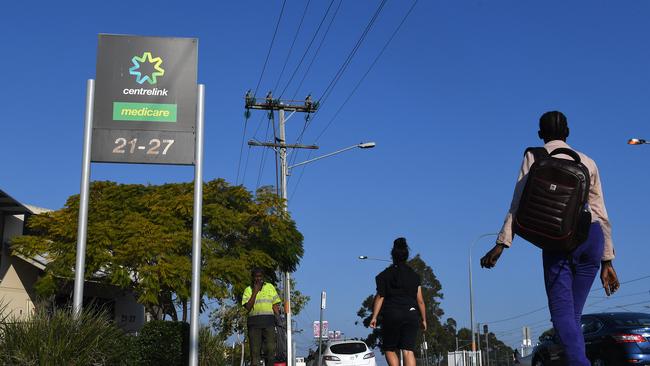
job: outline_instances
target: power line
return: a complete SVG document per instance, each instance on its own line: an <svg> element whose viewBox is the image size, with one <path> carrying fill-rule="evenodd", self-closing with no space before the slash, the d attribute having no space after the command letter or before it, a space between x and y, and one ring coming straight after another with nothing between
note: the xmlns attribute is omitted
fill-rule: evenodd
<svg viewBox="0 0 650 366"><path fill-rule="evenodd" d="M263 67L256 87L255 90L254 95L256 95L263 77L272 49L279 27L283 14L285 8L286 0L284 0L281 9L275 28L271 42L269 47Z"/></svg>
<svg viewBox="0 0 650 366"><path fill-rule="evenodd" d="M485 323L490 324L494 324L508 321L520 318L540 311L548 309L547 308L546 304L544 307L538 308L534 310L524 313L510 317L498 320L487 322Z"/></svg>
<svg viewBox="0 0 650 366"><path fill-rule="evenodd" d="M246 158L241 181L243 185L245 183L245 179L250 156L251 149L250 145L249 147L246 156ZM253 139L256 139L260 128L261 128L264 117L265 116L261 115L259 120L258 125L253 136Z"/></svg>
<svg viewBox="0 0 650 366"><path fill-rule="evenodd" d="M371 71L384 53L405 22L413 10L418 1L419 0L415 0L400 22L371 64L362 77L357 83L351 92L346 98L343 103L338 109L330 120L319 134L316 139L317 142L327 130L342 110ZM302 178L304 173L305 167L303 167L300 172L297 183L294 186L291 196L292 199ZM301 139L308 126L309 122L306 122L300 135ZM310 151L308 158L310 157L312 152ZM313 121L314 116L311 121Z"/></svg>
<svg viewBox="0 0 650 366"><path fill-rule="evenodd" d="M247 129L248 117L245 116L244 126L239 156L237 170L236 181L235 185L237 185L239 182L240 171L243 153L243 149L245 141L246 131Z"/></svg>
<svg viewBox="0 0 650 366"><path fill-rule="evenodd" d="M646 295L650 294L650 293L649 289L645 291L623 295L617 295L616 298L608 297L595 297L600 300L598 300L589 304L586 305L585 308L591 307L595 306L604 302L613 301L617 300L621 298L634 297L632 296Z"/></svg>
<svg viewBox="0 0 650 366"><path fill-rule="evenodd" d="M622 295L618 294L616 297L617 299L620 298L626 297L637 296L643 294L648 295L646 294L650 294L650 290L647 290L643 291L630 294L626 294ZM600 296L594 297L598 299L611 300L612 298L613 297L602 296Z"/></svg>
<svg viewBox="0 0 650 366"><path fill-rule="evenodd" d="M264 168L264 164L266 155L266 149L264 149L262 153L262 156L260 161L260 165L258 173L258 177L256 187L256 192L258 188L259 189L261 182L263 172ZM267 127L265 135L265 140L268 140L269 132L269 126L267 123Z"/></svg>
<svg viewBox="0 0 650 366"><path fill-rule="evenodd" d="M334 21L343 2L343 0L340 0L330 20L322 38L308 66L307 67L305 72L291 99L295 99L295 98L303 84L308 74L322 47L332 25Z"/></svg>
<svg viewBox="0 0 650 366"><path fill-rule="evenodd" d="M347 68L369 32L381 12L387 1L388 0L382 0L375 12L366 26L364 30L351 51L343 63L339 68L337 72L324 91L319 99L318 103L321 107L326 100L333 90L333 89L340 79ZM302 131L297 141L301 141L304 134L306 130L309 125L309 121L306 121ZM298 181L299 183L301 179L304 171L303 167ZM338 13L338 6L336 11ZM331 6L334 0L332 0ZM341 3L339 3L340 8ZM293 192L295 192L295 187ZM316 117L314 116L312 119ZM329 26L328 29L329 32Z"/></svg>
<svg viewBox="0 0 650 366"><path fill-rule="evenodd" d="M282 69L274 86L273 90L276 90L285 70L293 49L301 28L311 0L307 0L301 19L294 35L292 43L290 47L286 58L285 59Z"/></svg>
<svg viewBox="0 0 650 366"><path fill-rule="evenodd" d="M380 52L375 58L368 69L357 83L350 93L346 98L343 103L338 109L334 115L326 125L324 129L320 132L316 139L317 142L320 138L327 130L354 94L361 84L372 70L378 61L384 53L405 22L413 10L418 1L419 0L415 0L397 27L384 45Z"/></svg>
<svg viewBox="0 0 650 366"><path fill-rule="evenodd" d="M641 305L650 304L650 300L644 300L646 301L642 301L633 303L618 305L613 305L608 307L604 307L603 306L604 310L618 308L622 308L630 306Z"/></svg>
<svg viewBox="0 0 650 366"><path fill-rule="evenodd" d="M286 3L286 0L284 0L282 4L281 10L277 20L276 24L272 38L263 66L262 70L259 77L258 82L255 89L254 95L257 94L267 66L274 43L284 11ZM238 183L242 156L248 118L246 118L240 151L240 155L239 160L237 171L237 178L236 183ZM242 178L242 182L244 181L248 163L250 152L250 147L247 154L243 177ZM257 134L256 130L255 137ZM258 180L259 183L259 177Z"/></svg>
<svg viewBox="0 0 650 366"><path fill-rule="evenodd" d="M320 30L324 21L329 13L330 10L335 0L331 0L331 1L327 9L316 30L300 60L293 72L291 76L280 94L280 98L281 98L295 76L308 52L312 44Z"/></svg>
<svg viewBox="0 0 650 366"><path fill-rule="evenodd" d="M551 326L552 328L552 323L547 319L531 322L524 324L533 330L537 330L546 327ZM521 327L516 327L511 329L505 330L492 330L492 332L501 337L506 337L509 335L516 333L520 331ZM639 302L619 305L605 306L597 306L599 307L604 309L604 310L617 308L618 307L627 307L637 305L646 304L650 303L650 300ZM617 298L635 296L642 294L648 294L649 290L637 293L624 295ZM589 304L584 307L586 308L593 307L597 304L611 299L613 298L606 298L603 300L598 301L595 303Z"/></svg>
<svg viewBox="0 0 650 366"><path fill-rule="evenodd" d="M295 98L303 84L322 47L324 43L342 4L344 0L340 0L330 20L322 38L319 43L316 50L313 55L309 64L306 69L300 82L296 88L293 95L291 99L295 99ZM296 140L298 144L302 143L302 139L307 129L310 124L311 119L305 119L302 131L301 132ZM301 151L297 151L291 158L291 164L294 164L300 152ZM302 176L302 170L301 173Z"/></svg>
<svg viewBox="0 0 650 366"><path fill-rule="evenodd" d="M322 94L319 101L322 105L327 99L340 79L347 68L371 29L386 3L388 0L382 0L376 10L366 27L357 41L355 45L348 55L346 59L341 66Z"/></svg>
<svg viewBox="0 0 650 366"><path fill-rule="evenodd" d="M528 315L544 310L548 308L548 306L546 306L527 312L510 317L503 319L498 320L489 322L486 323L488 324L493 324L503 322L520 318L524 316ZM621 281L621 285L623 284L627 284L645 279L650 278L650 275L646 275L637 278L622 282ZM600 288L595 288L590 291L590 292L594 292L595 291L600 290ZM630 305L629 303L628 306Z"/></svg>
<svg viewBox="0 0 650 366"><path fill-rule="evenodd" d="M645 279L650 278L650 275L646 275L646 276L622 282L620 282L620 285L627 284ZM596 287L590 291L590 293L593 292L600 290L602 290L602 287Z"/></svg>
<svg viewBox="0 0 650 366"><path fill-rule="evenodd" d="M506 330L497 330L493 329L492 332L496 334L510 334L514 332L522 330L520 326L514 328ZM544 320L535 321L527 323L526 324L531 327L536 326L542 324L550 323L550 319L542 319ZM485 323L490 325L492 325L489 323Z"/></svg>

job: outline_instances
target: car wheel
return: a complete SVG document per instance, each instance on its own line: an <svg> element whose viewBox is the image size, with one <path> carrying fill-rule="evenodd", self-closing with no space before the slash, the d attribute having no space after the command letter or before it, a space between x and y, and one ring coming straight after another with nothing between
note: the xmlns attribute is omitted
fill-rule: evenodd
<svg viewBox="0 0 650 366"><path fill-rule="evenodd" d="M592 361L592 366L604 366L607 364L601 359L599 358Z"/></svg>
<svg viewBox="0 0 650 366"><path fill-rule="evenodd" d="M539 358L537 357L533 359L532 366L544 366L544 363L541 358Z"/></svg>

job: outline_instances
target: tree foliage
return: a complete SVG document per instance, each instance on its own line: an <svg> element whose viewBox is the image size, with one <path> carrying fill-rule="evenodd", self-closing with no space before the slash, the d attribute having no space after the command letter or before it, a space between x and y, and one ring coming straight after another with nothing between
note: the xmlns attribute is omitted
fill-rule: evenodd
<svg viewBox="0 0 650 366"><path fill-rule="evenodd" d="M180 183L157 185L123 184L106 181L97 181L92 184L90 190L85 278L107 282L132 291L147 310L159 319L167 315L176 320L176 307L180 305L185 321L190 293L193 214L193 183ZM202 298L221 300L239 297L250 281L250 269L260 267L271 273L277 268L283 271L294 271L303 253L303 237L287 213L283 211L284 202L268 188L261 188L254 195L241 186L232 186L220 178L204 183L203 192L203 209L201 283ZM49 259L45 274L36 285L37 292L43 296L69 291L75 263L79 195L69 197L63 209L34 216L29 221L30 235L14 238L11 249L27 257L39 255Z"/></svg>

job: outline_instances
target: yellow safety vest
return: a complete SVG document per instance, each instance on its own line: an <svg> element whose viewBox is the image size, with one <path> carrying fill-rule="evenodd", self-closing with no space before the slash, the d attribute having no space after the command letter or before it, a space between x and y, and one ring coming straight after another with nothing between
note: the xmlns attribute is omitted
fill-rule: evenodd
<svg viewBox="0 0 650 366"><path fill-rule="evenodd" d="M281 301L274 286L268 283L264 283L261 290L257 293L254 305L249 313L249 317L261 315L274 315L273 306L275 304L281 303ZM250 286L245 289L242 299L242 305L246 304L250 299L252 295L252 289Z"/></svg>

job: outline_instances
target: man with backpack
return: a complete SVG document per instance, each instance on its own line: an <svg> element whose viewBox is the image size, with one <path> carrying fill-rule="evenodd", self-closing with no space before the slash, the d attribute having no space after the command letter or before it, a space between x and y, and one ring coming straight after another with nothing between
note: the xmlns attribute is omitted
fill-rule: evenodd
<svg viewBox="0 0 650 366"><path fill-rule="evenodd" d="M519 235L542 249L545 286L552 323L566 352L568 364L572 366L589 366L580 323L583 308L597 272L601 268L601 280L607 296L617 291L620 285L612 263L614 252L611 234L611 227L605 207L599 174L595 162L583 153L573 151L566 142L569 132L566 116L558 111L543 113L540 119L538 136L545 142L544 148L530 148L526 150L510 208L494 246L481 260L481 267L490 268L495 266L504 249L511 246L514 234Z"/></svg>

